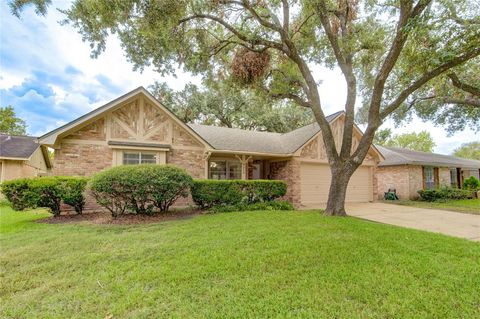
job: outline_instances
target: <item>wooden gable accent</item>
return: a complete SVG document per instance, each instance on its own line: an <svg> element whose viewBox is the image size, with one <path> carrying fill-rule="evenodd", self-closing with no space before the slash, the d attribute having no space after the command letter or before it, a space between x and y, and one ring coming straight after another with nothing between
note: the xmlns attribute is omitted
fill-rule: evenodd
<svg viewBox="0 0 480 319"><path fill-rule="evenodd" d="M106 119L102 118L88 125L83 127L67 136L65 138L69 139L90 140L105 140L106 136L105 125L105 120Z"/></svg>
<svg viewBox="0 0 480 319"><path fill-rule="evenodd" d="M136 96L135 98L127 100L110 111L105 113L103 117L95 121L80 128L66 136L64 139L81 140L124 141L166 144L171 145L202 148L203 144L199 140L173 119L171 115L152 103L149 99L142 96Z"/></svg>
<svg viewBox="0 0 480 319"><path fill-rule="evenodd" d="M301 148L297 154L299 154L301 158L308 160L318 160L323 162L327 161L327 156L323 141L321 132L320 132ZM336 147L339 152L342 142L343 135L344 115L340 115L336 120L334 120L331 124L332 133L334 137ZM362 134L358 128L354 127L354 130L352 144L352 153L355 151L359 144ZM365 164L374 164L375 160L378 156L371 147L364 161Z"/></svg>

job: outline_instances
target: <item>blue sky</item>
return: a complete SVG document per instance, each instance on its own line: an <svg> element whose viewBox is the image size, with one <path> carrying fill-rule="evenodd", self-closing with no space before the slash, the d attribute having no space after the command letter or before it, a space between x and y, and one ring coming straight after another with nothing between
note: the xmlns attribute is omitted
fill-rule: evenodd
<svg viewBox="0 0 480 319"><path fill-rule="evenodd" d="M39 136L139 86L147 87L156 80L165 81L174 89L181 89L189 81L200 83L199 79L179 71L176 77L161 77L151 69L134 72L132 67L123 54L118 39L111 37L107 43L107 50L96 59L90 58L90 49L88 43L82 42L80 35L70 26L62 26L58 23L63 17L55 8L68 6L68 2L55 2L46 17L36 16L32 8L27 8L22 14L21 19L12 16L5 1L0 1L0 106L12 105L19 116L27 122L29 134ZM474 131L468 130L458 133L451 137L442 129L415 119L410 123L394 130L397 133L426 130L430 131L437 141L436 152L449 153L461 144L478 138ZM340 110L344 102L338 96L344 96L345 86L339 72L321 68L315 68L316 79L322 81L320 91L326 114ZM390 122L384 126L393 126Z"/></svg>

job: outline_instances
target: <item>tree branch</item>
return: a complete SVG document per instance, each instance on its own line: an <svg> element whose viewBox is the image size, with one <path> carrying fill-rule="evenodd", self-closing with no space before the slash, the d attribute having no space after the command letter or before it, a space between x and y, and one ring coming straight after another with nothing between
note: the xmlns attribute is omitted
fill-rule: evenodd
<svg viewBox="0 0 480 319"><path fill-rule="evenodd" d="M453 85L458 88L475 96L480 97L480 88L475 87L464 82L462 82L454 72L452 72L447 75L450 79L451 80Z"/></svg>
<svg viewBox="0 0 480 319"><path fill-rule="evenodd" d="M379 115L382 120L384 119L399 107L408 97L422 86L434 78L438 76L452 68L461 64L475 57L480 55L480 47L472 50L449 61L426 73L414 82L408 87L400 93L398 97L387 106L385 108Z"/></svg>
<svg viewBox="0 0 480 319"><path fill-rule="evenodd" d="M198 13L200 14L195 14L184 18L179 20L179 24L182 24L192 20L201 19L205 19L213 21L219 23L241 40L250 44L253 46L258 45L263 45L267 47L273 48L278 50L284 52L283 44L277 42L264 39L260 39L256 38L255 39L247 37L247 36L239 31L227 22L219 17L208 14L202 14Z"/></svg>
<svg viewBox="0 0 480 319"><path fill-rule="evenodd" d="M431 100L437 100L443 103L444 104L454 104L468 106L478 108L480 108L480 99L466 98L465 99L453 98L438 96L432 95L434 96L423 97L414 99L411 103L410 101L409 109L413 107L416 104L424 102Z"/></svg>

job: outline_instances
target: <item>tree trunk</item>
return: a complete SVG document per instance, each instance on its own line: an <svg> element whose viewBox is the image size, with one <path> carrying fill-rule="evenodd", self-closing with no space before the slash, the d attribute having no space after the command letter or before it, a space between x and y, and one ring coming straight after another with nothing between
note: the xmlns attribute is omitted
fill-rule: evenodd
<svg viewBox="0 0 480 319"><path fill-rule="evenodd" d="M346 194L348 183L353 174L354 173L344 169L339 169L332 166L331 170L332 172L332 176L328 199L326 208L324 214L330 216L347 216L345 209L345 204Z"/></svg>

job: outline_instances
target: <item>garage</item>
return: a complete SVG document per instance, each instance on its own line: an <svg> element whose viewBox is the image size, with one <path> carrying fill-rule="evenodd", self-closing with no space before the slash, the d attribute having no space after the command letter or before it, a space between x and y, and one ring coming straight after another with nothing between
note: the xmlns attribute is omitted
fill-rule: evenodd
<svg viewBox="0 0 480 319"><path fill-rule="evenodd" d="M300 171L301 181L301 202L303 206L308 206L323 205L327 202L331 176L330 168L327 164L307 163L302 163ZM347 190L346 202L368 202L373 200L373 169L369 166L360 166L353 175L349 183Z"/></svg>

